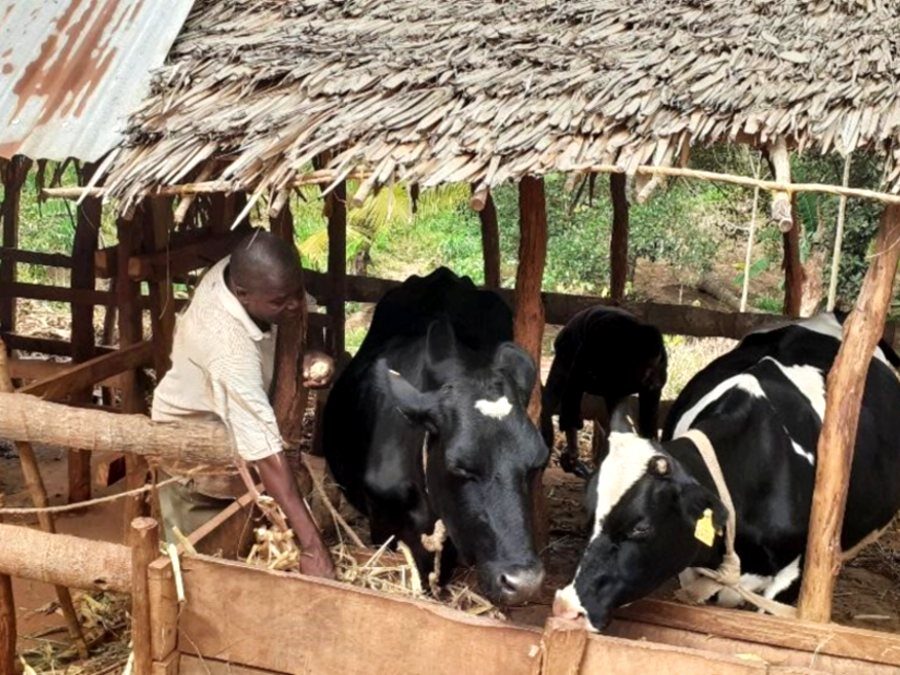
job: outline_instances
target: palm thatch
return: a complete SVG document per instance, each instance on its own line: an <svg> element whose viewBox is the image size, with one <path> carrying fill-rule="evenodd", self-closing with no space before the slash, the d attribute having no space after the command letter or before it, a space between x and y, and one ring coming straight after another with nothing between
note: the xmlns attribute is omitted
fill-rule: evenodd
<svg viewBox="0 0 900 675"><path fill-rule="evenodd" d="M419 0L257 0L253 2L199 0L163 68L156 74L153 91L132 118L126 143L112 164L107 186L131 203L146 189L181 182L202 166L233 189L279 189L291 183L313 158L329 152L331 167L340 173L359 168L372 172L375 184L399 178L427 185L471 181L491 186L529 174L581 170L594 165L615 163L631 172L640 164L666 165L683 161L689 145L741 140L762 146L779 136L799 150L851 152L858 149L886 154L885 189L900 188L900 3L877 0L537 0L426 2Z"/></svg>

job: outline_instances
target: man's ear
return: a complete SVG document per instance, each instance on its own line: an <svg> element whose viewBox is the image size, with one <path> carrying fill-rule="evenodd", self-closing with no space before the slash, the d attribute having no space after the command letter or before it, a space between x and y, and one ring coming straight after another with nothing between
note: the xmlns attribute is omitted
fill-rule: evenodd
<svg viewBox="0 0 900 675"><path fill-rule="evenodd" d="M437 421L438 403L437 396L431 392L421 392L410 383L399 373L389 368L385 360L381 358L375 363L376 382L378 387L388 398L397 409L403 415L413 423L425 426L428 431L433 432L437 431Z"/></svg>

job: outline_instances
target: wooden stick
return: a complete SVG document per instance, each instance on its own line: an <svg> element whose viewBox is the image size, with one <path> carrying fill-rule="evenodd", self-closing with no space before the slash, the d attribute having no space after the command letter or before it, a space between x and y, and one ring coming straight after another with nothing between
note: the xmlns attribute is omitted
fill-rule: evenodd
<svg viewBox="0 0 900 675"><path fill-rule="evenodd" d="M161 381L171 366L170 356L173 342L176 316L173 281L170 270L164 268L149 285L151 329L152 333L153 359L157 382ZM144 248L157 254L165 254L169 241L169 234L174 227L172 211L172 197L149 198L149 208L144 212L150 219L144 221L146 242Z"/></svg>
<svg viewBox="0 0 900 675"><path fill-rule="evenodd" d="M867 272L856 305L844 324L844 338L828 377L825 416L817 447L816 480L811 512L802 586L798 607L801 619L825 622L830 619L834 584L841 565L841 551L840 540L862 399L866 377L876 344L881 337L892 294L893 282L900 256L900 206L891 205L884 209L876 242L876 255Z"/></svg>
<svg viewBox="0 0 900 675"><path fill-rule="evenodd" d="M519 202L520 238L515 293L514 330L515 340L532 356L539 374L541 359L541 345L545 319L541 288L547 250L547 217L543 178L524 177L519 184ZM542 480L542 472L538 472L531 486L532 494L532 518L535 544L539 551L544 549L549 539L549 522ZM538 375L528 406L528 414L534 424L538 424L540 416L540 393L541 381Z"/></svg>
<svg viewBox="0 0 900 675"><path fill-rule="evenodd" d="M750 271L752 260L752 250L754 245L757 221L759 195L760 191L759 186L755 186L753 195L751 219L745 256L744 275L740 305L740 311L745 313L747 305L749 291ZM758 180L760 173L761 163L758 163L755 168L756 177Z"/></svg>
<svg viewBox="0 0 900 675"><path fill-rule="evenodd" d="M5 163L0 174L0 180L4 188L4 197L0 207L0 223L2 223L2 246L8 249L16 249L18 245L18 236L21 190L32 162L23 156L15 156ZM14 331L16 320L16 296L1 296L0 301L0 331ZM8 259L0 262L0 288L16 281L17 270L16 261Z"/></svg>
<svg viewBox="0 0 900 675"><path fill-rule="evenodd" d="M478 188L473 185L473 201L478 198L480 208L476 208L480 219L483 257L485 288L498 289L501 283L500 274L500 257L499 228L496 208L490 191L486 189L482 196L477 193Z"/></svg>
<svg viewBox="0 0 900 675"><path fill-rule="evenodd" d="M836 226L836 231L834 244L827 301L827 311L830 312L834 309L836 298L836 292L841 255L845 218L847 199L846 195L842 195L839 200L839 207ZM843 187L847 187L849 182L849 176L852 159L852 154L848 153L845 159L842 178L842 183Z"/></svg>
<svg viewBox="0 0 900 675"><path fill-rule="evenodd" d="M620 302L624 299L628 265L629 204L626 193L626 178L624 174L610 174L610 187L613 211L612 229L610 247L610 296L613 302Z"/></svg>
<svg viewBox="0 0 900 675"><path fill-rule="evenodd" d="M800 256L800 244L801 226L796 215L796 195L792 195L790 199L792 220L797 220L796 224L786 230L782 228L783 249L784 291L783 314L792 317L799 317L801 312L803 289L806 278L806 274Z"/></svg>
<svg viewBox="0 0 900 675"><path fill-rule="evenodd" d="M0 673L15 673L17 633L15 610L11 576L5 574L0 574Z"/></svg>
<svg viewBox="0 0 900 675"><path fill-rule="evenodd" d="M788 152L786 142L783 137L779 137L768 149L770 162L776 182L784 184L790 184L790 156ZM788 232L794 225L794 220L792 216L791 192L787 190L776 190L773 195L771 206L771 217L782 232Z"/></svg>
<svg viewBox="0 0 900 675"><path fill-rule="evenodd" d="M43 481L36 456L31 445L23 440L14 443L19 458L24 479L33 505L37 508L46 508L49 503L46 488ZM59 604L64 616L69 634L82 658L87 658L88 651L68 588L57 585L55 590ZM7 365L6 349L4 343L0 340L0 392L10 395L13 389ZM55 533L55 523L51 514L43 512L38 514L39 525L44 532L51 534Z"/></svg>
<svg viewBox="0 0 900 675"><path fill-rule="evenodd" d="M178 226L183 223L191 206L196 198L197 194L188 194L184 195L175 211L173 219L174 225ZM212 173L215 167L214 162L208 162L200 171L196 178L197 182L201 183L206 181Z"/></svg>
<svg viewBox="0 0 900 675"><path fill-rule="evenodd" d="M0 247L0 261L10 261L27 264L66 268L71 268L72 264L72 257L68 255L57 253L46 253L42 252L26 251L10 248Z"/></svg>
<svg viewBox="0 0 900 675"><path fill-rule="evenodd" d="M131 591L131 556L127 546L67 535L46 533L29 527L0 524L0 573L66 587L95 591L107 590L126 593Z"/></svg>
<svg viewBox="0 0 900 675"><path fill-rule="evenodd" d="M328 276L329 288L326 306L328 315L331 319L330 339L331 354L337 364L343 357L345 347L347 276L347 227L346 182L342 181L326 198L328 205Z"/></svg>
<svg viewBox="0 0 900 675"><path fill-rule="evenodd" d="M74 392L81 391L109 378L145 365L151 361L152 345L145 340L127 347L105 354L75 366L66 367L63 371L38 380L19 389L19 393L31 394L48 400L61 401Z"/></svg>
<svg viewBox="0 0 900 675"><path fill-rule="evenodd" d="M541 673L556 674L577 674L582 672L581 666L587 646L588 634L584 627L563 619L552 617L546 621L542 638L542 662Z"/></svg>
<svg viewBox="0 0 900 675"><path fill-rule="evenodd" d="M157 522L150 518L137 518L132 521L130 536L131 557L132 635L134 657L135 675L151 675L152 656L151 649L152 639L151 614L148 578L148 567L159 555L159 527Z"/></svg>

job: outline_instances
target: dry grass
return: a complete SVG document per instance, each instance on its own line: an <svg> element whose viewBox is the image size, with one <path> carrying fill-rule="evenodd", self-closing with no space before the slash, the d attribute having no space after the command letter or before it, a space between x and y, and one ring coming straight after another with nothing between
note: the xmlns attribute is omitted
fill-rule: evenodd
<svg viewBox="0 0 900 675"><path fill-rule="evenodd" d="M38 646L20 653L28 667L38 674L51 673L58 675L103 675L123 672L130 653L130 618L128 612L130 600L127 595L104 592L78 594L73 599L76 612L80 621L85 639L91 650L89 659L77 661L78 653L68 639L63 640L51 639L46 632L26 637Z"/></svg>
<svg viewBox="0 0 900 675"><path fill-rule="evenodd" d="M663 399L675 399L692 377L712 361L732 349L737 344L736 340L725 338L697 338L678 336L666 336L665 341L668 354L668 379L663 392Z"/></svg>

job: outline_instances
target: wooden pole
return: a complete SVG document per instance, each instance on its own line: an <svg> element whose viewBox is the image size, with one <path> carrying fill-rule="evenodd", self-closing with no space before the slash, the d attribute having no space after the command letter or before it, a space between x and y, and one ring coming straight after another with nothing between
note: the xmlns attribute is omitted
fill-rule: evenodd
<svg viewBox="0 0 900 675"><path fill-rule="evenodd" d="M346 183L342 181L327 197L328 227L328 273L330 290L327 302L327 313L331 319L330 336L331 354L337 364L342 360L345 349L345 339L347 279L346 269L347 253L347 226Z"/></svg>
<svg viewBox="0 0 900 675"><path fill-rule="evenodd" d="M783 307L783 314L792 317L800 317L805 276L805 272L800 257L800 235L801 225L797 216L795 197L791 197L791 212L794 222L792 228L782 232L783 242L783 263L785 292Z"/></svg>
<svg viewBox="0 0 900 675"><path fill-rule="evenodd" d="M11 576L5 574L0 574L0 673L15 673L17 632L14 601Z"/></svg>
<svg viewBox="0 0 900 675"><path fill-rule="evenodd" d="M134 656L134 675L151 675L152 660L151 639L150 599L148 580L148 567L159 555L159 527L157 522L151 518L137 518L131 522L130 540L131 552L131 569L132 581L131 585L132 607L132 640Z"/></svg>
<svg viewBox="0 0 900 675"><path fill-rule="evenodd" d="M40 471L38 462L32 446L28 442L21 441L13 443L19 457L23 475L33 505L37 508L46 508L49 503L46 489ZM86 658L88 654L87 648L69 590L64 586L56 586L55 590L59 604L64 616L69 634L82 658ZM10 394L14 391L9 374L5 344L0 340L0 392ZM38 520L40 527L43 531L51 534L55 533L55 524L52 515L46 512L38 512Z"/></svg>
<svg viewBox="0 0 900 675"><path fill-rule="evenodd" d="M847 199L847 195L842 195L839 199L839 207L837 217L835 239L834 243L826 309L829 312L833 311L836 300L836 294L843 238ZM842 176L842 187L847 187L849 183L849 177L852 161L852 153L848 153L845 160Z"/></svg>
<svg viewBox="0 0 900 675"><path fill-rule="evenodd" d="M624 174L615 173L610 175L610 188L612 200L613 213L612 230L610 248L610 295L612 300L617 303L622 302L624 298L628 267L629 206L626 193L626 178Z"/></svg>
<svg viewBox="0 0 900 675"><path fill-rule="evenodd" d="M811 513L802 587L798 606L800 619L824 622L830 620L834 583L841 566L841 551L840 540L862 399L867 374L874 350L882 334L891 299L894 279L900 257L900 206L890 204L883 213L877 238L875 256L866 274L856 305L844 324L844 338L828 377L825 415L817 446L816 479Z"/></svg>
<svg viewBox="0 0 900 675"><path fill-rule="evenodd" d="M497 289L501 287L500 268L500 252L498 219L495 205L490 190L485 190L483 205L477 212L480 220L484 270L484 284L486 288ZM478 185L472 184L473 200L477 195Z"/></svg>
<svg viewBox="0 0 900 675"><path fill-rule="evenodd" d="M2 223L2 246L7 249L16 249L18 245L18 225L21 194L21 190L32 161L22 156L15 156L6 163L0 176L4 187L4 197L0 210L0 219ZM0 331L14 331L16 301L14 297L0 297ZM0 286L16 282L16 263L14 259L5 258L0 260Z"/></svg>
<svg viewBox="0 0 900 675"><path fill-rule="evenodd" d="M162 379L171 366L171 354L175 325L176 310L173 285L171 275L166 276L149 284L151 322L154 360L157 382ZM149 209L145 210L145 215L149 216L149 221L144 224L144 233L147 239L145 249L157 254L165 252L168 246L170 233L174 227L172 207L174 202L171 197L157 197L149 199Z"/></svg>
<svg viewBox="0 0 900 675"><path fill-rule="evenodd" d="M140 285L129 278L127 262L131 256L139 251L141 239L140 223L145 222L144 210L150 208L146 201L138 208L133 220L118 219L117 224L118 243L116 256L118 263L116 267L116 293L118 309L119 348L133 345L143 340L142 312L140 302ZM123 413L142 413L146 411L146 404L136 371L132 370L122 374L121 385L121 409ZM135 489L145 484L148 471L147 463L141 456L126 454L126 489ZM125 499L123 528L127 540L132 520L145 514L147 509L147 500L145 494Z"/></svg>
<svg viewBox="0 0 900 675"><path fill-rule="evenodd" d="M519 202L520 236L515 293L514 328L515 339L534 359L538 374L528 407L528 414L533 423L537 425L540 417L540 388L541 349L544 324L544 309L541 294L542 281L547 251L547 216L543 178L524 177L519 184ZM541 473L532 484L533 504L532 512L535 543L539 550L543 549L548 541L549 525Z"/></svg>
<svg viewBox="0 0 900 675"><path fill-rule="evenodd" d="M77 206L76 225L72 254L71 288L75 290L95 291L95 275L94 264L102 213L102 201L95 197L88 197ZM95 356L94 309L92 305L73 303L71 307L71 333L73 363L80 363L91 359ZM70 503L89 500L91 496L91 453L71 448L68 452L68 499ZM86 403L92 400L92 386L72 393L72 403ZM85 183L90 179L96 167L89 163L81 169L80 182Z"/></svg>

